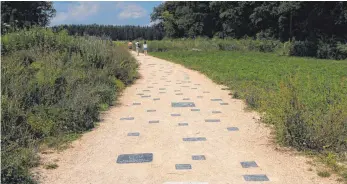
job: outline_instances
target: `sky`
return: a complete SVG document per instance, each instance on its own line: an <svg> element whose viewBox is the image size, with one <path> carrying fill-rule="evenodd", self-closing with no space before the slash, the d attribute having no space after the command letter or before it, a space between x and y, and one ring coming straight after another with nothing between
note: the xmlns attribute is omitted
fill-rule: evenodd
<svg viewBox="0 0 347 184"><path fill-rule="evenodd" d="M63 24L93 24L118 25L140 25L142 26L151 25L150 19L150 15L152 12L154 7L159 5L162 1L122 1L113 2L109 1L55 1L53 4L56 11L56 15L51 21L50 26L58 25Z"/></svg>

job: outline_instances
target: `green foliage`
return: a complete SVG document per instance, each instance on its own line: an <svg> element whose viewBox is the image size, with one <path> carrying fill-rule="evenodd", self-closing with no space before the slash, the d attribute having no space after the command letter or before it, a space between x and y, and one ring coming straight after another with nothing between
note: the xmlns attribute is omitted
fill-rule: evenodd
<svg viewBox="0 0 347 184"><path fill-rule="evenodd" d="M66 142L74 138L66 135L75 135L94 127L99 118L99 110L104 110L116 100L117 96L125 86L132 83L137 77L137 63L124 47L116 47L107 40L91 37L69 37L66 31L55 33L51 29L39 28L28 29L2 36L2 76L1 81L2 85L1 138L2 158L1 169L2 177L1 181L5 183L29 183L33 181L29 178L28 168L33 166L33 156L38 145L42 143L55 147L61 143Z"/></svg>
<svg viewBox="0 0 347 184"><path fill-rule="evenodd" d="M272 53L239 52L239 51L228 52L218 51L205 52L181 51L156 52L152 53L153 55L179 63L193 69L198 70L210 77L217 82L227 86L234 91L236 91L235 96L246 100L250 107L264 113L263 121L275 125L277 138L280 143L293 146L299 149L307 149L319 151L331 151L337 153L344 153L347 149L347 129L346 125L347 115L347 69L347 65L346 61L327 60L318 60L303 58L279 56Z"/></svg>
<svg viewBox="0 0 347 184"><path fill-rule="evenodd" d="M327 171L319 171L317 174L318 176L323 177L329 177L332 175Z"/></svg>

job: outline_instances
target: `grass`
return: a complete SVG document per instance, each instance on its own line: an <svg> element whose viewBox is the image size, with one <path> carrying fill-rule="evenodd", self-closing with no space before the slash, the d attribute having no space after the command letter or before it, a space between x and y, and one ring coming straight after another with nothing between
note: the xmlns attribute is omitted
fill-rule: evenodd
<svg viewBox="0 0 347 184"><path fill-rule="evenodd" d="M347 142L347 60L326 60L298 57L281 56L276 53L267 53L243 51L188 51L177 49L164 52L151 52L150 54L159 58L166 59L185 66L194 70L198 70L216 82L229 87L234 98L244 99L250 108L259 111L262 115L262 122L274 125L276 134L276 138L279 144L288 146L292 146L300 150L311 150L321 156L321 161L326 164L335 172L342 176L347 170L345 166L339 166L342 162L346 160Z"/></svg>
<svg viewBox="0 0 347 184"><path fill-rule="evenodd" d="M55 169L59 166L55 163L50 163L48 164L47 164L43 167L46 169L50 169L48 170Z"/></svg>
<svg viewBox="0 0 347 184"><path fill-rule="evenodd" d="M321 177L326 177L324 178L329 177L332 175L327 171L319 171L318 170L317 175Z"/></svg>

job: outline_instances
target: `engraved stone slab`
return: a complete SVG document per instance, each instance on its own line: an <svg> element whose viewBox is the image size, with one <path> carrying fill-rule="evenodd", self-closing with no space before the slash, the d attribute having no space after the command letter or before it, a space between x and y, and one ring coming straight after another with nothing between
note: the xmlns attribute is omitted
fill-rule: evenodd
<svg viewBox="0 0 347 184"><path fill-rule="evenodd" d="M245 181L269 181L268 177L267 176L262 174L257 174L259 175L243 175Z"/></svg>
<svg viewBox="0 0 347 184"><path fill-rule="evenodd" d="M159 84L157 83L151 83L154 84Z"/></svg>
<svg viewBox="0 0 347 184"><path fill-rule="evenodd" d="M159 90L165 90L167 88L159 88Z"/></svg>
<svg viewBox="0 0 347 184"><path fill-rule="evenodd" d="M156 110L147 110L147 112L156 112Z"/></svg>
<svg viewBox="0 0 347 184"><path fill-rule="evenodd" d="M183 87L190 87L188 86L180 86Z"/></svg>
<svg viewBox="0 0 347 184"><path fill-rule="evenodd" d="M183 93L176 93L176 95L183 95Z"/></svg>
<svg viewBox="0 0 347 184"><path fill-rule="evenodd" d="M143 90L143 92L150 92L150 90Z"/></svg>
<svg viewBox="0 0 347 184"><path fill-rule="evenodd" d="M161 94L167 93L165 92L158 92Z"/></svg>
<svg viewBox="0 0 347 184"><path fill-rule="evenodd" d="M174 90L174 92L177 92L182 90Z"/></svg>
<svg viewBox="0 0 347 184"><path fill-rule="evenodd" d="M220 103L220 105L228 105L228 103Z"/></svg>
<svg viewBox="0 0 347 184"><path fill-rule="evenodd" d="M166 182L162 184L208 184L208 182L198 182L192 181L194 182Z"/></svg>
<svg viewBox="0 0 347 184"><path fill-rule="evenodd" d="M124 118L120 118L120 120L134 120L134 117L126 117Z"/></svg>
<svg viewBox="0 0 347 184"><path fill-rule="evenodd" d="M187 138L183 138L183 141L206 141L206 138L204 137L189 137Z"/></svg>
<svg viewBox="0 0 347 184"><path fill-rule="evenodd" d="M188 126L188 123L178 123L179 126Z"/></svg>
<svg viewBox="0 0 347 184"><path fill-rule="evenodd" d="M236 127L228 127L227 130L230 131L237 131L240 130Z"/></svg>
<svg viewBox="0 0 347 184"><path fill-rule="evenodd" d="M178 84L183 84L181 83L175 83Z"/></svg>
<svg viewBox="0 0 347 184"><path fill-rule="evenodd" d="M145 94L141 93L138 93L135 95L140 95L141 96Z"/></svg>
<svg viewBox="0 0 347 184"><path fill-rule="evenodd" d="M159 123L159 120L152 120L150 121L148 122L150 123Z"/></svg>
<svg viewBox="0 0 347 184"><path fill-rule="evenodd" d="M211 101L222 101L222 99L211 99Z"/></svg>
<svg viewBox="0 0 347 184"><path fill-rule="evenodd" d="M145 95L140 97L144 98L148 98L152 96L150 95Z"/></svg>
<svg viewBox="0 0 347 184"><path fill-rule="evenodd" d="M198 89L196 88L190 88L193 89Z"/></svg>
<svg viewBox="0 0 347 184"><path fill-rule="evenodd" d="M246 161L244 162L240 162L240 163L243 168L258 167L258 166L255 161Z"/></svg>
<svg viewBox="0 0 347 184"><path fill-rule="evenodd" d="M221 113L221 111L212 111L213 114Z"/></svg>
<svg viewBox="0 0 347 184"><path fill-rule="evenodd" d="M203 155L192 155L192 160L206 160L205 156Z"/></svg>
<svg viewBox="0 0 347 184"><path fill-rule="evenodd" d="M209 93L211 92L205 91L202 92L205 93Z"/></svg>
<svg viewBox="0 0 347 184"><path fill-rule="evenodd" d="M218 119L205 119L205 122L220 122L220 120Z"/></svg>
<svg viewBox="0 0 347 184"><path fill-rule="evenodd" d="M153 158L153 154L151 153L140 153L138 154L125 154L119 155L117 159L117 163L120 164L137 163L152 162Z"/></svg>
<svg viewBox="0 0 347 184"><path fill-rule="evenodd" d="M138 132L130 132L126 135L131 136L139 136L141 134Z"/></svg>
<svg viewBox="0 0 347 184"><path fill-rule="evenodd" d="M191 111L196 111L194 112L199 111L200 111L200 109L191 109Z"/></svg>
<svg viewBox="0 0 347 184"><path fill-rule="evenodd" d="M197 96L197 98L203 98L203 96Z"/></svg>
<svg viewBox="0 0 347 184"><path fill-rule="evenodd" d="M168 85L163 85L166 86L170 86Z"/></svg>
<svg viewBox="0 0 347 184"><path fill-rule="evenodd" d="M193 84L196 85L201 85L199 84Z"/></svg>
<svg viewBox="0 0 347 184"><path fill-rule="evenodd" d="M176 170L185 170L192 169L192 168L190 164L176 164L175 166Z"/></svg>
<svg viewBox="0 0 347 184"><path fill-rule="evenodd" d="M141 103L139 103L135 102L135 103L132 104L134 105L141 105Z"/></svg>
<svg viewBox="0 0 347 184"><path fill-rule="evenodd" d="M183 98L183 100L190 100L190 98Z"/></svg>
<svg viewBox="0 0 347 184"><path fill-rule="evenodd" d="M172 102L171 105L173 107L195 107L195 104L192 102Z"/></svg>
<svg viewBox="0 0 347 184"><path fill-rule="evenodd" d="M156 101L161 99L160 98L155 98L152 100Z"/></svg>
<svg viewBox="0 0 347 184"><path fill-rule="evenodd" d="M171 114L171 116L176 116L174 117L181 116L180 114L179 114Z"/></svg>
<svg viewBox="0 0 347 184"><path fill-rule="evenodd" d="M153 86L149 86L146 88L153 88Z"/></svg>

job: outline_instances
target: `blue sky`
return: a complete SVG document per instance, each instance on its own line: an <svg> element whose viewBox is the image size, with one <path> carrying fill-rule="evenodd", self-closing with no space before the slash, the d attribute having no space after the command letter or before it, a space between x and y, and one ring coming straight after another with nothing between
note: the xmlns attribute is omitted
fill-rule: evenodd
<svg viewBox="0 0 347 184"><path fill-rule="evenodd" d="M51 26L63 24L93 24L122 25L139 25L144 26L150 24L150 15L152 12L153 8L161 3L161 1L122 1L102 1L55 1L54 6L57 12L55 17L51 21Z"/></svg>

